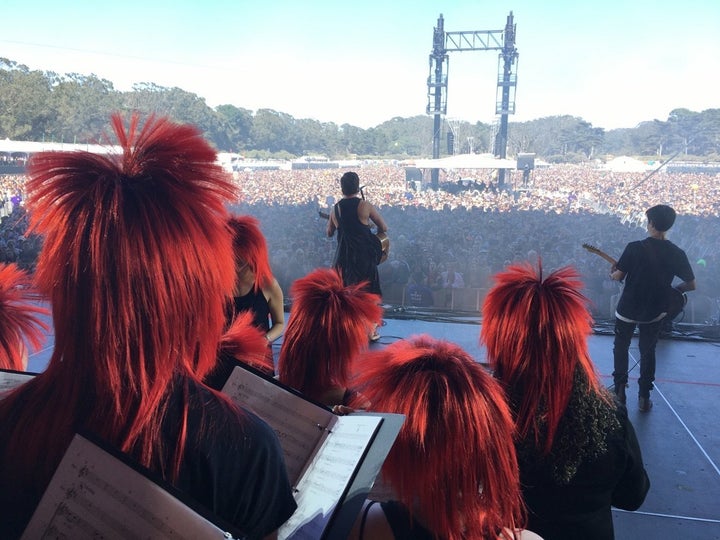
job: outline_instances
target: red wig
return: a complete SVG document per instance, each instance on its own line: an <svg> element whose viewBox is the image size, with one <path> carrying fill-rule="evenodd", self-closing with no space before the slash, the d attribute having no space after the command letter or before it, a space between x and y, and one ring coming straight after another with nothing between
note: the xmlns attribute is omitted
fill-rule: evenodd
<svg viewBox="0 0 720 540"><path fill-rule="evenodd" d="M29 344L32 350L38 350L44 339L44 331L48 330L48 325L37 316L49 315L49 311L33 303L38 300L38 296L31 287L31 281L28 275L14 264L0 264L0 369L24 370L23 361L26 351L25 342Z"/></svg>
<svg viewBox="0 0 720 540"><path fill-rule="evenodd" d="M364 290L365 283L345 286L339 273L332 269L317 269L294 282L291 288L292 305L278 361L279 380L317 400L323 392L334 386L347 386L352 362L361 351L368 347L368 338L372 325L380 320L382 315L379 296Z"/></svg>
<svg viewBox="0 0 720 540"><path fill-rule="evenodd" d="M260 229L258 220L248 215L234 216L229 219L228 223L233 232L233 247L236 260L245 261L253 272L255 277L254 286L255 290L270 285L273 278L269 260L268 250L266 240Z"/></svg>
<svg viewBox="0 0 720 540"><path fill-rule="evenodd" d="M50 297L55 331L55 347L47 369L0 403L0 415L14 407L19 417L12 433L5 434L11 442L5 453L34 479L36 488L47 482L72 436L78 429L88 429L147 466L158 461L171 479L178 473L186 440L186 416L180 419L179 441L162 441L161 426L166 400L176 374L199 380L215 363L225 319L224 306L234 284L234 266L225 203L231 201L236 191L221 167L215 163L216 153L194 126L172 124L168 119L150 117L141 128L138 116L133 115L126 130L121 116L114 114L111 123L122 150L122 155L102 155L85 152L49 152L37 154L29 162L28 208L31 213L31 229L46 236L35 273L39 289ZM165 443L172 449L166 452L172 463L164 463Z"/></svg>
<svg viewBox="0 0 720 540"><path fill-rule="evenodd" d="M406 420L383 466L382 473L400 500L411 512L416 511L428 528L440 537L452 540L470 538L496 538L505 527L511 530L522 527L524 518L519 482L519 475L513 439L512 418L501 387L468 353L455 344L425 336L416 336L387 346L384 350L363 355L357 389L372 403L371 410L404 414Z"/></svg>
<svg viewBox="0 0 720 540"><path fill-rule="evenodd" d="M567 407L572 390L575 371L580 368L586 374L590 390L599 393L599 382L587 348L587 337L591 333L592 319L587 307L588 302L581 292L582 283L576 270L570 267L559 269L543 280L541 261L536 271L529 263L511 266L495 276L496 283L484 300L482 316L481 341L487 348L488 359L498 378L512 396L518 434L522 440L534 436L536 446L546 454L551 450L558 425Z"/></svg>
<svg viewBox="0 0 720 540"><path fill-rule="evenodd" d="M251 311L246 311L238 314L230 327L223 336L221 342L221 353L229 354L237 361L251 366L266 373L274 373L274 366L267 353L268 349L268 342L263 331L253 325L253 315Z"/></svg>

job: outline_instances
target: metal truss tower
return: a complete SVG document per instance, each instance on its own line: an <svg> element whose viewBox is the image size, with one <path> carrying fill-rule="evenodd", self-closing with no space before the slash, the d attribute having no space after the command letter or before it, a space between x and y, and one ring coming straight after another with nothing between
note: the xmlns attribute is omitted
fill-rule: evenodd
<svg viewBox="0 0 720 540"><path fill-rule="evenodd" d="M500 124L495 140L494 154L500 158L506 158L508 134L508 115L515 113L515 92L517 81L517 63L518 53L515 45L516 27L513 20L513 12L509 13L504 30L445 32L442 13L433 32L433 48L429 57L430 71L427 84L428 88L428 103L426 112L433 115L433 159L440 158L440 146L442 117L447 113L447 89L448 81L447 66L449 62L448 53L456 51L499 50L499 61L496 106L496 114L500 115ZM438 189L439 172L436 168L431 170L432 189ZM504 187L505 169L499 169L498 174L499 187Z"/></svg>

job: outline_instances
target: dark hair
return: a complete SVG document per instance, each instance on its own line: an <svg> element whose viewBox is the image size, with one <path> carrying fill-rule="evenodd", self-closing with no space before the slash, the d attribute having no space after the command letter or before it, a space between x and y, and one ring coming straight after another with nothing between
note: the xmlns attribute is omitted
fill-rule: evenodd
<svg viewBox="0 0 720 540"><path fill-rule="evenodd" d="M649 208L646 212L647 219L657 231L664 232L670 229L674 224L676 217L676 211L670 206L661 204Z"/></svg>
<svg viewBox="0 0 720 540"><path fill-rule="evenodd" d="M345 195L353 195L359 192L359 176L354 172L347 172L343 174L340 180L342 193Z"/></svg>

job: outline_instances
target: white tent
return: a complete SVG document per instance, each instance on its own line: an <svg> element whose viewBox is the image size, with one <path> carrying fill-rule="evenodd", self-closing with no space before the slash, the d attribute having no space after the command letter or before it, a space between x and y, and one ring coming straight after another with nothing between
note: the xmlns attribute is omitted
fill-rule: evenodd
<svg viewBox="0 0 720 540"><path fill-rule="evenodd" d="M656 167L645 162L626 156L620 156L607 162L603 167L615 172L647 172L652 170Z"/></svg>
<svg viewBox="0 0 720 540"><path fill-rule="evenodd" d="M55 142L46 142L16 141L5 139L0 141L0 152L9 154L20 153L29 155L35 153L46 151L84 151L101 154L116 153L121 153L122 149L118 146L91 144L78 144Z"/></svg>
<svg viewBox="0 0 720 540"><path fill-rule="evenodd" d="M517 164L516 160L508 159L499 159L490 154L463 154L436 159L423 159L415 160L413 164L408 163L408 165L423 169L431 169L435 168L446 169L517 169Z"/></svg>

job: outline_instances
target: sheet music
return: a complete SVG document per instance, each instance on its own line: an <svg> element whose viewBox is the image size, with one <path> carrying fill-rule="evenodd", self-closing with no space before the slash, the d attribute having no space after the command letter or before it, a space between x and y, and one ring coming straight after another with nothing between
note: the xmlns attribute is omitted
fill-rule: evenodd
<svg viewBox="0 0 720 540"><path fill-rule="evenodd" d="M284 453L287 471L291 483L296 486L305 467L322 438L326 434L325 430L336 417L332 412L321 407L241 367L236 366L222 390L236 403L252 411L270 425L277 434Z"/></svg>
<svg viewBox="0 0 720 540"><path fill-rule="evenodd" d="M75 435L23 535L22 540L69 538L79 540L100 538L113 540L146 538L161 539L226 539L230 536L156 484L80 435Z"/></svg>
<svg viewBox="0 0 720 540"><path fill-rule="evenodd" d="M36 374L30 373L0 370L0 399L2 399L3 394L12 390L33 378Z"/></svg>
<svg viewBox="0 0 720 540"><path fill-rule="evenodd" d="M316 540L320 538L339 501L342 497L382 420L379 416L349 416L337 417L337 421L308 466L298 484L295 496L298 507L294 514L279 530L279 539L308 540Z"/></svg>

